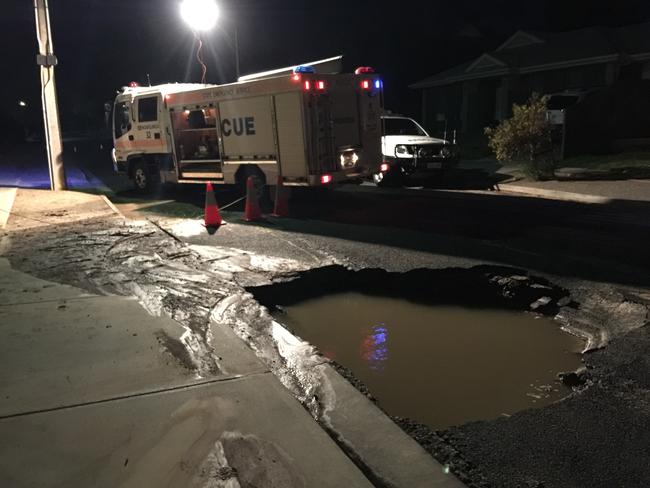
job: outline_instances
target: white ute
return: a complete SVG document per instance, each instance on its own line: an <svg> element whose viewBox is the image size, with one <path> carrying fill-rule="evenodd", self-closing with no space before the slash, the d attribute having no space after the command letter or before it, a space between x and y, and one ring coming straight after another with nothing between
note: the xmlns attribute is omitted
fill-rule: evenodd
<svg viewBox="0 0 650 488"><path fill-rule="evenodd" d="M459 151L457 145L447 140L431 137L414 119L396 115L385 115L381 117L383 126L382 151L384 162L379 173L373 175L374 182L379 185L400 184L406 179L428 179L439 175L444 171L457 165L459 160Z"/></svg>

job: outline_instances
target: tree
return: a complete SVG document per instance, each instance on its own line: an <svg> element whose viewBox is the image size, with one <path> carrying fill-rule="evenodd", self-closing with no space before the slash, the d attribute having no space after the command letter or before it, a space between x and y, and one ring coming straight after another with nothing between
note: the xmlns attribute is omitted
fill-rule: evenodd
<svg viewBox="0 0 650 488"><path fill-rule="evenodd" d="M498 160L504 162L521 162L529 175L536 179L545 179L553 176L554 163L551 136L552 127L547 118L547 107L548 97L533 93L526 103L521 105L513 104L513 114L511 118L503 120L496 128L485 128L489 146L494 152Z"/></svg>

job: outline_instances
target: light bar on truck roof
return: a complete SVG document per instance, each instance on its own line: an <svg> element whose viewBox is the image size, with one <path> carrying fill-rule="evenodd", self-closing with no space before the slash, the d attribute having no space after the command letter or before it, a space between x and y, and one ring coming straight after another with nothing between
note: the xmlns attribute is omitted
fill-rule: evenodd
<svg viewBox="0 0 650 488"><path fill-rule="evenodd" d="M295 73L306 73L313 74L317 72L313 66L306 65L302 65L300 66L296 66L293 71Z"/></svg>
<svg viewBox="0 0 650 488"><path fill-rule="evenodd" d="M371 74L375 72L375 70L371 67L366 66L364 67L359 67L355 69L354 73L355 75L366 74Z"/></svg>
<svg viewBox="0 0 650 488"><path fill-rule="evenodd" d="M342 72L342 56L340 55L330 58L302 63L293 66L265 71L263 72L240 76L238 79L239 82L244 82L280 76L285 74L287 75L291 75L296 67L303 66L310 66L314 67L322 74L337 74Z"/></svg>

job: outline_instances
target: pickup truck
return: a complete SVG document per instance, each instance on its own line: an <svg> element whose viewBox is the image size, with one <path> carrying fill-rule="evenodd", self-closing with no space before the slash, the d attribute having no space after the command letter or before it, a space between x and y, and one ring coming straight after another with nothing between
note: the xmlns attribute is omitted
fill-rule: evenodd
<svg viewBox="0 0 650 488"><path fill-rule="evenodd" d="M407 117L394 115L385 115L381 117L383 130L382 143L383 163L380 171L372 176L374 182L381 186L398 186L408 180L429 180L440 176L444 171L457 165L459 161L459 150L456 144L443 139L432 137L413 119Z"/></svg>

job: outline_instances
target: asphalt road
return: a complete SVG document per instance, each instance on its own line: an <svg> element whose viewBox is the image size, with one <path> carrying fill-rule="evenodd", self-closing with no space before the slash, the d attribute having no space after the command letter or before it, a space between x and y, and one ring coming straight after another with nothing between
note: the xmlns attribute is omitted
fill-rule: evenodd
<svg viewBox="0 0 650 488"><path fill-rule="evenodd" d="M650 242L650 202L614 200L605 204L591 204L534 198L493 191L457 191L443 187L419 189L383 189L372 186L348 186L329 190L308 190L294 191L290 204L291 219L273 219L272 228L319 237L341 237L348 240L474 260L496 262L561 275L598 281L640 285L650 285L650 258L647 253ZM114 196L113 201L127 214L157 218L174 217L196 218L201 216L205 191L199 187L181 187L166 190L152 199L145 199L127 191ZM222 208L240 197L235 190L218 188L217 201ZM243 211L243 201L227 209L225 213ZM325 225L324 222L346 224L342 227ZM426 234L429 238L425 239L408 231ZM271 208L268 202L265 211L270 212ZM236 213L231 218L240 219Z"/></svg>

